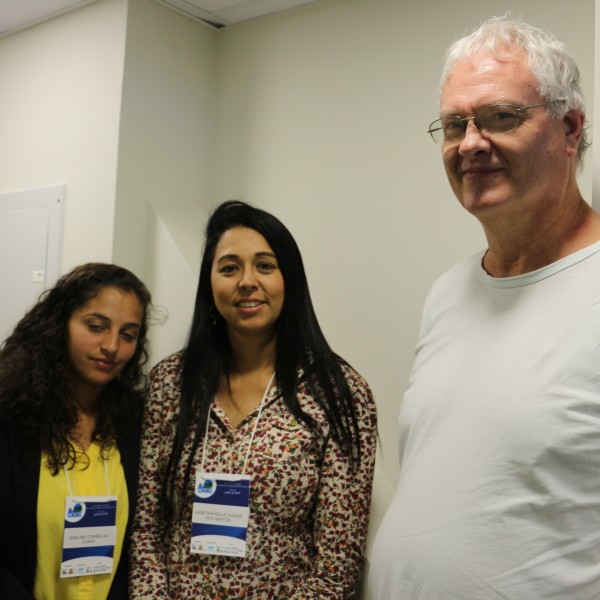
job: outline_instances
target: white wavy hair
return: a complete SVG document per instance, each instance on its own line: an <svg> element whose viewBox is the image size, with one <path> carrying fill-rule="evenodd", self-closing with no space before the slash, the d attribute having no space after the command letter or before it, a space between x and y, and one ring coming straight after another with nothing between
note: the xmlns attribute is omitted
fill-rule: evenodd
<svg viewBox="0 0 600 600"><path fill-rule="evenodd" d="M538 92L549 104L550 115L560 119L570 110L575 109L585 115L585 103L581 89L579 69L563 43L556 39L551 33L505 15L501 17L493 17L485 21L470 34L454 42L447 50L439 86L440 91L459 61L471 57L483 49L499 55L507 51L521 50L525 52L531 70L538 83ZM590 146L585 128L577 152L577 162L581 165L585 151Z"/></svg>

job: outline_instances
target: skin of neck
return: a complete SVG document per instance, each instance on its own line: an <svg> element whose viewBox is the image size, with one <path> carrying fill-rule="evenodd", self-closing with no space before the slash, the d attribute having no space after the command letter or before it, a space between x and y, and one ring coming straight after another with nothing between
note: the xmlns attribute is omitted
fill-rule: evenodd
<svg viewBox="0 0 600 600"><path fill-rule="evenodd" d="M550 206L542 214L495 216L480 215L479 219L483 226L489 248L483 260L483 267L492 277L506 277L519 275L539 269L592 244L600 239L600 216L583 200L577 186L564 202Z"/></svg>
<svg viewBox="0 0 600 600"><path fill-rule="evenodd" d="M241 375L263 371L273 372L275 368L276 358L276 344L277 340L275 331L271 331L265 334L247 335L240 335L230 331L228 334L231 353L231 366L233 375L237 374Z"/></svg>
<svg viewBox="0 0 600 600"><path fill-rule="evenodd" d="M73 440L85 451L89 447L96 423L96 416L103 389L76 383L72 383L73 387L75 401L79 418L75 428L70 433Z"/></svg>

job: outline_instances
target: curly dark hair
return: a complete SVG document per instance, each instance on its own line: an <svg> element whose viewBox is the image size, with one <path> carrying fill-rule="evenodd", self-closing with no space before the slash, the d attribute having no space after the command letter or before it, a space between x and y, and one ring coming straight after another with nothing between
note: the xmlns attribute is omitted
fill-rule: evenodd
<svg viewBox="0 0 600 600"><path fill-rule="evenodd" d="M67 327L72 314L108 287L134 293L140 301L143 311L137 346L134 354L119 376L106 385L102 393L93 439L101 444L103 454L114 445L120 434L133 425L141 412L146 379L143 368L148 359L147 342L148 314L151 308L151 296L145 285L131 271L115 265L102 263L89 263L77 267L59 279L54 287L42 293L39 300L25 315L0 347L0 419L16 427L25 438L38 445L48 458L48 464L53 474L75 460L75 450L68 437L78 421L78 411L70 381L67 375Z"/></svg>

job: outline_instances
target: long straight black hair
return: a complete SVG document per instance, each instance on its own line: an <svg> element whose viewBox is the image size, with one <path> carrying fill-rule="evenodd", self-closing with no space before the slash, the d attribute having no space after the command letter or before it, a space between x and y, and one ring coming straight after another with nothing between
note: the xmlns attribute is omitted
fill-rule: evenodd
<svg viewBox="0 0 600 600"><path fill-rule="evenodd" d="M210 216L207 226L192 324L187 345L183 351L182 359L180 408L173 445L167 466L161 501L163 513L169 523L173 516L173 491L185 441L193 428L192 449L185 467L184 490L188 486L194 457L204 434L210 406L217 392L221 378L229 373L230 352L225 320L221 318L214 320L214 306L211 282L211 273L216 247L225 232L235 227L247 227L261 234L275 253L285 286L284 304L277 323L276 378L284 403L294 415L311 427L315 426L313 420L301 410L297 397L298 385L304 384L326 415L332 434L336 438L354 466L359 462L361 453L357 417L352 395L341 367L343 360L331 350L320 328L311 300L301 254L295 241L288 229L275 217L269 213L240 201L233 200L222 203Z"/></svg>

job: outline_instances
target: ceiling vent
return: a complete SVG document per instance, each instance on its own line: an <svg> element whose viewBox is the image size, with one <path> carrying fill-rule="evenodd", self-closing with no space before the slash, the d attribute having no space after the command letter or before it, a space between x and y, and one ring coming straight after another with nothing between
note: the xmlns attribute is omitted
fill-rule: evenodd
<svg viewBox="0 0 600 600"><path fill-rule="evenodd" d="M194 20L211 26L215 28L221 28L229 24L226 20L219 17L215 14L203 9L195 3L184 0L154 0L159 4L163 5L181 14Z"/></svg>
<svg viewBox="0 0 600 600"><path fill-rule="evenodd" d="M221 28L228 25L241 22L315 2L320 0L154 0L194 20L202 22L216 28Z"/></svg>

